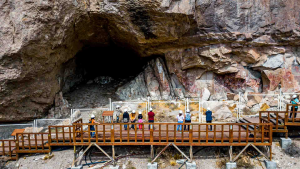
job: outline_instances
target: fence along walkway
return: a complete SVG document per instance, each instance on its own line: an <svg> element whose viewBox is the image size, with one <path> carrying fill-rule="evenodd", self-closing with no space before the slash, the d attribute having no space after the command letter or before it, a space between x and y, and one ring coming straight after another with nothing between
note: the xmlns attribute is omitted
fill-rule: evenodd
<svg viewBox="0 0 300 169"><path fill-rule="evenodd" d="M298 105L287 104L286 109L286 111L260 111L259 113L259 121L257 121L258 119L256 118L247 118L248 121L254 123L258 122L261 123L272 123L273 125L273 132L285 133L285 136L287 139L288 135L288 126L300 126L300 115L298 115L298 119L296 115L300 113L299 111L295 111L294 107L292 109L292 106L296 106L300 107L299 103Z"/></svg>
<svg viewBox="0 0 300 169"><path fill-rule="evenodd" d="M126 130L124 128L125 123L112 124L110 123L94 125L96 129L94 138L91 137L90 124L82 123L82 118L76 121L71 125L63 126L48 126L48 133L17 133L16 140L0 140L0 156L5 156L13 160L17 159L19 153L44 153L51 152L51 146L82 146L94 143L104 146L115 145L166 145L170 143L181 146L245 146L249 143L258 146L269 146L271 151L272 135L273 132L283 132L287 134L287 126L300 126L300 119L294 116L299 113L293 109L290 111L291 104L288 104L286 111L261 111L259 118L254 118L246 123L234 123L220 124L216 123L208 124L209 123L202 124L194 123L190 124L180 123L142 123L142 129L138 129L139 124L134 122L134 129ZM190 130L181 132L176 131L178 125L190 125ZM132 123L127 123L128 127L131 127ZM212 130L209 130L210 125L212 125ZM149 130L149 124L153 126Z"/></svg>
<svg viewBox="0 0 300 169"><path fill-rule="evenodd" d="M185 123L142 123L142 129L138 129L139 125L138 123L134 123L134 129L128 130L123 129L125 124L131 127L131 123L111 123L94 125L95 127L95 137L91 137L90 124L83 124L80 120L72 125L66 126L49 126L49 133L18 133L16 139L17 140L4 141L2 145L5 149L0 150L0 155L11 156L11 159L17 159L19 153L44 153L51 152L51 147L56 146L86 146L95 143L101 146L120 145L166 145L170 143L180 146L246 146L249 142L257 146L270 146L271 150L272 140L272 131L273 125L270 123L232 123L222 124L212 123L198 124L190 123L185 125L190 126L190 130L181 132L176 130L178 125L184 126ZM255 130L250 130L250 125L255 126ZM212 126L212 130L209 129L210 125Z"/></svg>

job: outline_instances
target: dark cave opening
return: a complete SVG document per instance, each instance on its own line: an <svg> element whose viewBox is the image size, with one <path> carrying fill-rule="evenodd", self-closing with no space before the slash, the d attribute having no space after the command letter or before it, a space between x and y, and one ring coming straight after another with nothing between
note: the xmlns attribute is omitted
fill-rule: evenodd
<svg viewBox="0 0 300 169"><path fill-rule="evenodd" d="M73 107L96 107L103 106L108 103L108 98L112 98L114 100L120 100L115 93L118 88L123 85L132 80L142 72L143 72L149 61L157 57L158 56L142 57L133 50L129 48L122 47L114 45L108 46L93 46L89 45L84 47L76 54L74 58L67 62L64 66L64 77L62 89L64 95Z"/></svg>
<svg viewBox="0 0 300 169"><path fill-rule="evenodd" d="M145 66L149 60L149 58L145 58L141 57L131 49L114 46L102 47L92 46L88 46L79 51L75 57L77 66L76 71L78 73L83 73L85 80L90 80L100 76L107 76L112 78L116 80L121 80L134 78L136 76L141 72L142 72Z"/></svg>

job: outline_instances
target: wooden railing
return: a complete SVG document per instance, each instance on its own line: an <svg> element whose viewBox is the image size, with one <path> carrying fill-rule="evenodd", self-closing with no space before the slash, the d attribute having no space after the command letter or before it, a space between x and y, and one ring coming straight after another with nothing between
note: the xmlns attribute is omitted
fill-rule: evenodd
<svg viewBox="0 0 300 169"><path fill-rule="evenodd" d="M75 137L79 137L80 136L80 132L76 132L79 131L83 130L82 129L82 126L80 124L84 123L83 122L82 118L79 119L74 122L73 121L74 131L75 129L74 133L76 133L75 136Z"/></svg>
<svg viewBox="0 0 300 169"><path fill-rule="evenodd" d="M78 137L73 137L73 141L74 145L88 145L93 142L102 145L165 145L171 142L177 145L213 146L226 146L231 145L240 146L248 144L250 142L257 145L270 145L272 142L272 133L273 125L270 123L230 123L222 124L212 123L210 124L206 123L202 124L180 123L141 123L143 124L135 123L120 123L114 124L110 123L102 124L92 124L88 123L86 124L76 124L83 126L80 128L82 129L73 134L80 133ZM176 130L178 125L185 125L190 126L190 130L181 132ZM134 129L128 130L130 129L124 130L124 125L128 125L128 127L134 126ZM95 131L91 131L90 126L95 125ZM137 129L140 124L143 129ZM213 130L208 130L211 124ZM95 137L92 137L91 133L95 133ZM150 130L148 129L150 124ZM251 130L250 128L255 128Z"/></svg>
<svg viewBox="0 0 300 169"><path fill-rule="evenodd" d="M16 145L16 140L0 140L0 146L1 144L0 149L1 149L0 152L0 156L6 156L10 158L8 159L16 159L16 150L15 152Z"/></svg>
<svg viewBox="0 0 300 169"><path fill-rule="evenodd" d="M17 158L18 153L47 153L51 151L51 146L65 146L88 145L95 143L99 145L168 145L170 142L180 146L245 146L250 143L259 146L272 146L272 134L273 124L263 119L261 123L226 123L222 124L214 123L144 123L123 123L89 124L79 123L74 124L71 126L49 126L49 133L16 133L16 140L0 140L2 151L0 149L0 155L7 155L12 158ZM95 131L91 131L90 125L95 125ZM181 125L182 127L182 131L177 131L177 127ZM189 130L183 130L185 125ZM95 133L95 137L92 137L91 133ZM123 128L127 125L127 131ZM132 126L133 124L133 129L128 129Z"/></svg>
<svg viewBox="0 0 300 169"><path fill-rule="evenodd" d="M82 118L81 118L77 120L72 123L75 124L79 123L79 124L83 123L83 122Z"/></svg>
<svg viewBox="0 0 300 169"><path fill-rule="evenodd" d="M73 142L72 144L74 129L75 125L71 126L71 125L69 126L49 126L49 143L51 146L62 145L68 146L69 145L73 145Z"/></svg>
<svg viewBox="0 0 300 169"><path fill-rule="evenodd" d="M300 111L297 111L295 110L295 106L298 106L298 110L300 108L300 104L287 104L286 108L285 121L285 125L289 125L300 126ZM294 116L298 116L298 118L297 118ZM291 117L289 116L292 115Z"/></svg>
<svg viewBox="0 0 300 169"><path fill-rule="evenodd" d="M16 152L19 153L45 153L50 151L49 148L48 139L49 133L17 133L16 136Z"/></svg>
<svg viewBox="0 0 300 169"><path fill-rule="evenodd" d="M273 132L282 132L286 133L288 132L287 127L285 124L286 118L286 112L284 111L260 111L259 113L259 117L260 123L273 123Z"/></svg>

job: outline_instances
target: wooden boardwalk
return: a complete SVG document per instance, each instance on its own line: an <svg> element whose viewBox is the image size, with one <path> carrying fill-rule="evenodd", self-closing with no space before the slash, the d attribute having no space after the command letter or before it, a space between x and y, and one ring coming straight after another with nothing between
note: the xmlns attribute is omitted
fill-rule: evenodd
<svg viewBox="0 0 300 169"><path fill-rule="evenodd" d="M51 151L51 147L56 146L87 146L93 143L95 143L100 146L142 145L166 145L170 143L173 143L178 146L246 146L249 142L257 146L271 146L272 142L272 125L268 123L262 124L241 124L237 123L217 124L218 123L204 124L193 123L185 125L190 126L190 130L180 131L176 130L178 125L185 126L181 123L142 123L142 129L138 129L139 125L138 123L134 123L134 129L125 130L124 127L125 123L112 124L112 123L94 125L96 129L95 131L95 137L91 137L90 124L86 124L78 122L68 126L49 126L49 133L18 133L16 139L17 140L2 141L0 155L8 156L12 159L17 159L19 153L47 153ZM250 131L250 125L258 126L256 130ZM131 124L126 124L131 128ZM212 126L212 130L210 130L210 126Z"/></svg>
<svg viewBox="0 0 300 169"><path fill-rule="evenodd" d="M139 123L133 123L134 129L125 130L124 125L131 127L132 123L108 123L95 125L95 131L90 131L90 124L82 123L82 119L78 120L71 125L61 126L49 126L47 133L16 133L16 140L0 140L0 156L5 156L13 160L17 159L19 153L50 153L53 146L87 146L94 143L100 146L144 145L168 145L170 142L177 146L246 146L250 143L256 146L270 146L270 159L271 157L271 149L273 132L283 132L287 134L287 126L296 125L300 125L300 114L299 118L289 117L290 113L295 114L299 112L289 112L289 104L286 111L264 111L259 113L259 118L246 118L239 123L186 123L142 123L142 129L139 129ZM181 131L177 131L177 125L182 125L182 130L184 125L190 126L190 130ZM96 134L92 137L91 132ZM209 129L212 125L212 130Z"/></svg>

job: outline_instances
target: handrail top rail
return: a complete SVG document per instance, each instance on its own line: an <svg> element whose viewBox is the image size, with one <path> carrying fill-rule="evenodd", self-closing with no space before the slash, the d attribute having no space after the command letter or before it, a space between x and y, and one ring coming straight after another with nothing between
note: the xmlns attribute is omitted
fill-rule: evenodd
<svg viewBox="0 0 300 169"><path fill-rule="evenodd" d="M0 141L17 141L15 140L3 139L1 140Z"/></svg>
<svg viewBox="0 0 300 169"><path fill-rule="evenodd" d="M77 122L84 120L81 118L79 119L78 119L72 123L79 123Z"/></svg>
<svg viewBox="0 0 300 169"><path fill-rule="evenodd" d="M73 125L69 125L63 126L65 125L58 125L60 126L56 125L51 125L47 127L74 127L74 125L77 125L75 124ZM80 122L80 124L81 124L81 123Z"/></svg>
<svg viewBox="0 0 300 169"><path fill-rule="evenodd" d="M259 113L286 113L286 111L259 111Z"/></svg>
<svg viewBox="0 0 300 169"><path fill-rule="evenodd" d="M42 134L50 134L48 133L16 133L16 135L22 135L35 134L39 135Z"/></svg>
<svg viewBox="0 0 300 169"><path fill-rule="evenodd" d="M122 125L135 124L139 125L139 124L143 125L141 124L148 125L150 124L155 125L273 125L272 123L268 124L269 123L151 123L147 122L145 123L101 123L97 124L87 123L80 123L74 124L74 126L79 125L99 125L97 126L106 125L110 126L115 125Z"/></svg>
<svg viewBox="0 0 300 169"><path fill-rule="evenodd" d="M271 118L263 117L260 119L265 120L270 120L268 119L273 120L277 120L277 118ZM278 118L278 120L284 120L286 118Z"/></svg>

